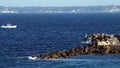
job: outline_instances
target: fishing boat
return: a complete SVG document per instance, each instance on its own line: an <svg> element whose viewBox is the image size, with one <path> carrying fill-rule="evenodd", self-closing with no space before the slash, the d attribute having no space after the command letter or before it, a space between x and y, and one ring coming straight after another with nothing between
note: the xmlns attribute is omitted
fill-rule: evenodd
<svg viewBox="0 0 120 68"><path fill-rule="evenodd" d="M7 25L1 25L1 28L17 28L17 25L12 25L7 23Z"/></svg>

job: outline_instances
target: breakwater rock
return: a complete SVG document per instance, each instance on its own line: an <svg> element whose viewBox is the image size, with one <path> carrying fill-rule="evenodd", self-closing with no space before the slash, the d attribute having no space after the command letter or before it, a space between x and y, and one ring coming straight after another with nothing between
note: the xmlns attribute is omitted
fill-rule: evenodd
<svg viewBox="0 0 120 68"><path fill-rule="evenodd" d="M32 57L38 59L36 58L47 59L55 59L68 58L74 56L82 55L89 54L120 54L120 48L119 41L120 35L112 35L104 34L100 34L96 33L98 34L93 34L86 37L85 39L87 40L91 40L92 43L90 45L89 43L84 46L77 47L72 49L61 51L56 51L48 53L42 54L38 54L32 55Z"/></svg>
<svg viewBox="0 0 120 68"><path fill-rule="evenodd" d="M79 47L68 50L62 51L56 51L45 54L36 54L31 57L35 57L43 59L54 59L67 58L74 56L82 55L89 54L119 54L120 52L120 46L112 46L108 47L104 46L98 46L97 48L91 45L87 45L84 47Z"/></svg>

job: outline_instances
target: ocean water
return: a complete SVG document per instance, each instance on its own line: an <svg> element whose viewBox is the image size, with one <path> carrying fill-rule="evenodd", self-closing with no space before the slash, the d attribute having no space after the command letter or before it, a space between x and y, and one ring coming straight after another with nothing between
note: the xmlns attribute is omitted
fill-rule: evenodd
<svg viewBox="0 0 120 68"><path fill-rule="evenodd" d="M84 14L0 14L0 25L2 25L8 23L14 24L18 26L16 29L6 29L0 28L0 68L119 68L120 66L120 54L116 54L102 55L99 54L95 55L85 55L77 56L69 58L56 60L32 60L26 58L34 54L39 54L46 53L58 50L65 50L77 47L82 45L83 46L81 43L81 41L84 37L85 34L98 33L99 33L120 34L120 29L119 31L120 25L120 14L118 13L109 14L107 13L88 13Z"/></svg>

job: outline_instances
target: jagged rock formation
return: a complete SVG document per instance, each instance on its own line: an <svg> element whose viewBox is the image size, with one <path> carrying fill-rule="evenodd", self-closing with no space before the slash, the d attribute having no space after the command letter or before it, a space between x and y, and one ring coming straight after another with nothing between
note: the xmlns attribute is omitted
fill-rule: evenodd
<svg viewBox="0 0 120 68"><path fill-rule="evenodd" d="M85 40L91 40L94 46L95 42L97 46L101 46L105 45L109 46L110 45L120 45L120 35L106 34L102 34L96 33L98 34L93 34L86 37Z"/></svg>
<svg viewBox="0 0 120 68"><path fill-rule="evenodd" d="M31 57L33 57L45 59L53 59L68 58L74 56L82 55L89 54L119 54L120 52L120 44L119 46L120 42L119 44L120 35L115 35L101 34L93 34L88 36L84 39L87 41L87 40L91 40L92 44L86 44L86 46L82 47L81 46L79 47L68 50L62 51L56 51L45 54L36 54Z"/></svg>

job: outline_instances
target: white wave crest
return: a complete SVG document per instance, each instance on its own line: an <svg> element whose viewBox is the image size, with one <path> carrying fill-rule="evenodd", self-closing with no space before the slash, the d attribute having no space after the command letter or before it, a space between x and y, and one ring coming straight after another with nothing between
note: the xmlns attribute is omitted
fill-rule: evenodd
<svg viewBox="0 0 120 68"><path fill-rule="evenodd" d="M28 56L28 59L33 60L37 60L39 58L36 57Z"/></svg>

